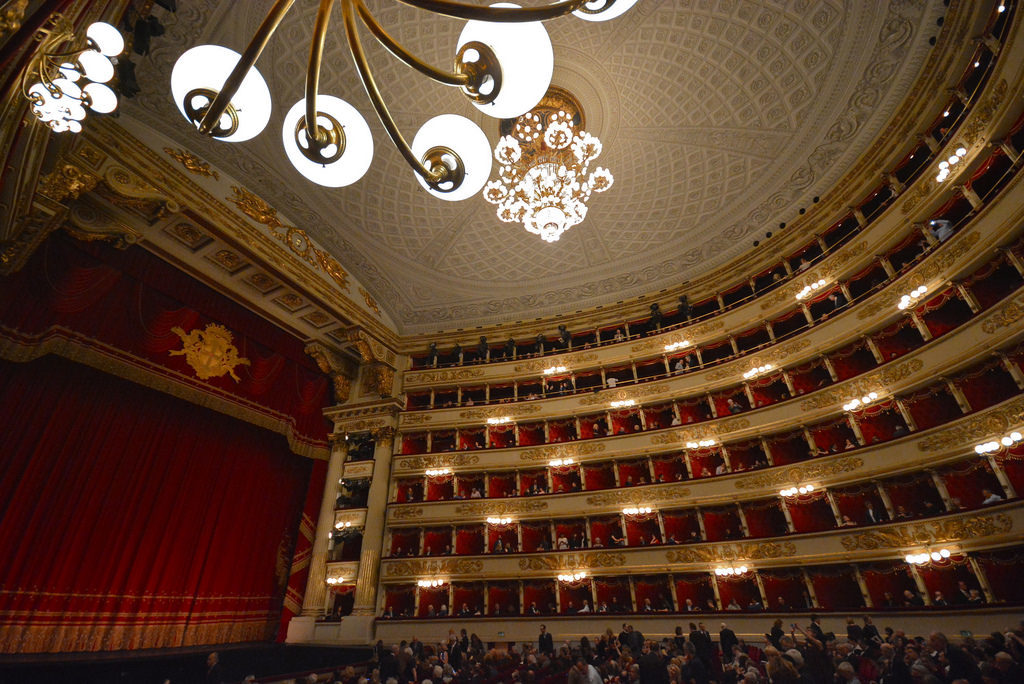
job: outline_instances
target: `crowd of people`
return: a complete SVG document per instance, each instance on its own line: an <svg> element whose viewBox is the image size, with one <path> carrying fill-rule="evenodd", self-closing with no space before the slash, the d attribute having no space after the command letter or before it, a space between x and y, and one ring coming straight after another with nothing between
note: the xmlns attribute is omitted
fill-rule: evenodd
<svg viewBox="0 0 1024 684"><path fill-rule="evenodd" d="M415 638L390 646L377 641L371 667L363 678L335 677L346 684L626 684L1017 684L1024 682L1024 622L979 638L966 634L956 643L939 631L917 637L887 626L880 631L869 617L847 619L844 633L826 632L819 617L813 614L808 625L790 624L787 631L778 619L761 639L747 642L722 622L716 640L702 623L690 623L688 632L677 626L673 638L649 639L628 623L617 634L611 629L593 639L583 637L578 643L560 642L541 624L537 642L486 644L473 633L450 631L446 643L426 644Z"/></svg>

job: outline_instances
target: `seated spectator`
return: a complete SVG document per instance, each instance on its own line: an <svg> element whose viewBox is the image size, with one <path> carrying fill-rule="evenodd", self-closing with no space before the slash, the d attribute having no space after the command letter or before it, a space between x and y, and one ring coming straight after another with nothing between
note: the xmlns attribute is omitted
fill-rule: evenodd
<svg viewBox="0 0 1024 684"><path fill-rule="evenodd" d="M1003 497L1000 495L985 487L982 491L983 501L982 500L983 505L991 504L1003 501Z"/></svg>
<svg viewBox="0 0 1024 684"><path fill-rule="evenodd" d="M941 591L935 591L931 605L941 607L949 605L947 600L944 597Z"/></svg>
<svg viewBox="0 0 1024 684"><path fill-rule="evenodd" d="M727 398L727 406L730 413L735 414L742 412L744 410L742 405L732 397Z"/></svg>
<svg viewBox="0 0 1024 684"><path fill-rule="evenodd" d="M741 607L734 596L730 601L725 610L734 611L739 611L743 609Z"/></svg>
<svg viewBox="0 0 1024 684"><path fill-rule="evenodd" d="M919 607L924 606L924 602L921 596L915 592L908 589L903 591L904 601L904 607Z"/></svg>
<svg viewBox="0 0 1024 684"><path fill-rule="evenodd" d="M626 339L622 329L616 329L612 340L616 343L622 342Z"/></svg>
<svg viewBox="0 0 1024 684"><path fill-rule="evenodd" d="M843 515L841 519L841 523L838 527L852 527L857 526L857 523L851 519L848 515Z"/></svg>

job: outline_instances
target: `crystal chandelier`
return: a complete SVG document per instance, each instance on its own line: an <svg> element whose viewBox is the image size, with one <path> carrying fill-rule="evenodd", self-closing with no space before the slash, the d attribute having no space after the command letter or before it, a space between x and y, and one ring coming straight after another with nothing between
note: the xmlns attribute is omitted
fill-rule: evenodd
<svg viewBox="0 0 1024 684"><path fill-rule="evenodd" d="M613 183L612 174L602 166L589 171L590 163L600 155L602 148L600 140L583 130L583 112L576 99L564 89L552 87L536 108L503 126L503 134L494 151L495 159L500 163L499 180L488 182L483 191L484 199L497 206L497 215L503 222L521 222L528 232L538 235L547 242L556 242L565 231L583 221L587 213L587 202L593 192L605 192Z"/></svg>
<svg viewBox="0 0 1024 684"><path fill-rule="evenodd" d="M444 69L425 63L387 33L362 0L339 0L345 39L363 87L388 136L430 194L445 200L462 200L478 193L490 175L491 146L481 128L465 117L444 113L425 122L409 145L389 111L373 75L360 36L360 24L395 58L439 84L457 87L483 113L499 119L518 117L535 106L548 88L553 70L553 51L543 21L571 13L587 21L604 21L623 14L639 0L560 0L534 8L501 1L488 7L452 0L396 0L429 13L467 20L457 45L452 68ZM171 91L179 110L201 133L220 140L238 142L257 136L269 121L273 104L267 83L253 66L295 0L276 0L243 54L215 45L195 46L180 56L171 75ZM340 187L359 181L372 162L373 144L370 128L355 107L339 98L318 93L324 46L335 0L320 0L312 35L305 82L305 96L285 114L282 136L287 156L297 170L309 180L328 187ZM588 138L580 153L592 156L597 142Z"/></svg>

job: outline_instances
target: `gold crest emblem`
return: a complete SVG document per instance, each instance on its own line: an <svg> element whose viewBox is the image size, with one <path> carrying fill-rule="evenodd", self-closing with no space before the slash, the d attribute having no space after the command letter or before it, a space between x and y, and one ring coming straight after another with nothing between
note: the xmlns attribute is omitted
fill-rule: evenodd
<svg viewBox="0 0 1024 684"><path fill-rule="evenodd" d="M210 323L203 331L197 328L186 334L180 327L175 327L171 330L180 337L183 343L183 349L168 352L173 356L185 356L188 364L193 368L200 379L207 379L229 374L236 383L240 380L233 370L238 365L250 365L250 360L238 356L238 350L234 347L232 334L223 326Z"/></svg>

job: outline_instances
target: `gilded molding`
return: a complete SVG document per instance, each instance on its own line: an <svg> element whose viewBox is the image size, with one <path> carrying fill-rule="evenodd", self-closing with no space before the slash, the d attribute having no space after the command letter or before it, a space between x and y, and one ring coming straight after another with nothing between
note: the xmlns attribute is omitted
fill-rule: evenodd
<svg viewBox="0 0 1024 684"><path fill-rule="evenodd" d="M28 0L13 0L3 5L0 11L0 38L4 37L8 34L12 34L18 31L21 26L28 4Z"/></svg>
<svg viewBox="0 0 1024 684"><path fill-rule="evenodd" d="M476 465L480 461L479 456L472 454L446 454L448 455L425 456L420 456L401 459L397 462L396 469L401 470L420 470L430 468L459 467Z"/></svg>
<svg viewBox="0 0 1024 684"><path fill-rule="evenodd" d="M608 404L613 401L631 400L640 400L644 398L665 393L671 389L669 383L655 383L653 384L643 384L610 392L606 390L583 397L578 402L580 406L590 406L602 404Z"/></svg>
<svg viewBox="0 0 1024 684"><path fill-rule="evenodd" d="M588 496L586 500L587 504L593 506L650 503L661 501L669 501L689 497L691 493L690 487L682 485L656 485L652 487L644 487L616 490Z"/></svg>
<svg viewBox="0 0 1024 684"><path fill-rule="evenodd" d="M401 418L402 427L409 426L421 425L425 423L432 422L433 418L429 413L416 413L414 414L403 414Z"/></svg>
<svg viewBox="0 0 1024 684"><path fill-rule="evenodd" d="M957 424L941 430L937 433L918 442L918 450L925 452L941 451L954 447L966 447L995 435L999 435L1019 426L1024 408L1024 397L1017 397L1002 407L985 413L967 418Z"/></svg>
<svg viewBox="0 0 1024 684"><path fill-rule="evenodd" d="M432 371L414 372L409 372L404 375L404 384L406 387L418 385L446 382L455 382L483 377L485 374L485 369L477 367L478 368L462 368Z"/></svg>
<svg viewBox="0 0 1024 684"><path fill-rule="evenodd" d="M901 210L904 215L910 214L923 200L931 194L938 184L930 174L923 174L913 188L902 197Z"/></svg>
<svg viewBox="0 0 1024 684"><path fill-rule="evenodd" d="M984 131L989 125L1006 96L1008 89L1007 79L1001 79L996 85L989 88L986 97L976 106L972 110L970 119L960 128L958 135L964 146L969 146L984 139Z"/></svg>
<svg viewBox="0 0 1024 684"><path fill-rule="evenodd" d="M386 577L411 577L442 574L451 575L458 575L479 574L483 569L483 562L479 560L461 559L445 559L441 560L409 560L384 563Z"/></svg>
<svg viewBox="0 0 1024 684"><path fill-rule="evenodd" d="M239 365L249 366L251 363L249 359L239 356L237 348L233 344L233 337L226 327L218 324L210 323L202 330L197 328L187 333L182 328L175 326L170 330L182 340L183 348L179 350L169 350L169 356L184 356L187 363L195 372L198 378L205 380L227 374L237 383L240 379L235 372L235 367Z"/></svg>
<svg viewBox="0 0 1024 684"><path fill-rule="evenodd" d="M520 452L520 461L544 461L559 458L587 456L603 452L607 449L605 444L591 441L547 446Z"/></svg>
<svg viewBox="0 0 1024 684"><path fill-rule="evenodd" d="M547 510L549 502L533 499L525 500L493 502L480 502L464 503L455 507L455 515L478 516L497 516L509 514L517 514L542 511Z"/></svg>
<svg viewBox="0 0 1024 684"><path fill-rule="evenodd" d="M631 345L630 352L634 353L645 352L657 349L663 350L665 346L687 340L694 344L696 339L706 336L715 331L723 329L725 325L724 320L713 320L694 326L685 328L665 337L657 336Z"/></svg>
<svg viewBox="0 0 1024 684"><path fill-rule="evenodd" d="M782 344L751 356L743 358L741 362L731 363L726 367L713 370L704 375L707 381L715 381L732 377L738 379L742 378L742 371L736 366L749 367L757 367L768 363L777 364L796 353L808 348L812 345L812 341L808 339L799 339L792 342Z"/></svg>
<svg viewBox="0 0 1024 684"><path fill-rule="evenodd" d="M982 324L982 330L987 334L994 334L1002 328L1007 327L1016 323L1024 316L1024 294L1018 294L1007 301L997 306Z"/></svg>
<svg viewBox="0 0 1024 684"><path fill-rule="evenodd" d="M626 564L626 557L624 553L606 552L598 552L596 553L579 553L559 554L527 557L519 559L519 566L521 570L567 570L622 567Z"/></svg>
<svg viewBox="0 0 1024 684"><path fill-rule="evenodd" d="M512 404L510 405L496 406L466 410L459 413L459 418L467 420L477 420L507 416L515 417L534 414L541 412L541 406L536 404Z"/></svg>
<svg viewBox="0 0 1024 684"><path fill-rule="evenodd" d="M827 280L835 276L842 267L865 254L868 246L867 241L863 241L855 246L850 246L845 248L819 266L796 278L793 282L783 286L763 299L760 306L762 310L772 309L785 303L794 301L797 294L806 286L823 279Z"/></svg>
<svg viewBox="0 0 1024 684"><path fill-rule="evenodd" d="M896 364L877 372L870 373L861 378L842 383L836 387L816 392L808 398L802 401L800 406L802 411L809 411L841 404L855 397L862 396L872 391L891 391L892 385L907 378L921 370L925 364L919 359L913 359L908 361Z"/></svg>
<svg viewBox="0 0 1024 684"><path fill-rule="evenodd" d="M38 193L58 203L68 198L77 199L82 194L93 190L99 182L99 178L71 164L66 163L61 165L53 171L40 179L37 188Z"/></svg>
<svg viewBox="0 0 1024 684"><path fill-rule="evenodd" d="M597 360L598 354L591 352L584 353L574 353L564 356L558 356L550 358L541 358L515 365L513 371L516 373L524 373L539 372L553 365L577 366Z"/></svg>
<svg viewBox="0 0 1024 684"><path fill-rule="evenodd" d="M345 432L354 433L369 431L382 428L389 426L390 419L387 417L380 417L376 418L363 418L355 420L334 419L337 428Z"/></svg>
<svg viewBox="0 0 1024 684"><path fill-rule="evenodd" d="M422 517L424 512L423 507L399 507L391 509L391 514L390 516L392 520L407 520Z"/></svg>
<svg viewBox="0 0 1024 684"><path fill-rule="evenodd" d="M851 472L860 469L865 464L861 457L845 457L837 460L819 463L813 462L775 469L742 478L736 481L735 485L737 489L750 489L774 487L783 484L792 484Z"/></svg>
<svg viewBox="0 0 1024 684"><path fill-rule="evenodd" d="M183 166L188 171L194 174L219 180L219 173L211 168L209 163L202 160L198 157L187 151L179 148L164 147L164 152Z"/></svg>
<svg viewBox="0 0 1024 684"><path fill-rule="evenodd" d="M797 555L797 547L791 542L754 542L707 545L701 545L670 550L666 552L666 560L672 563L713 563L738 561L762 560L789 557Z"/></svg>
<svg viewBox="0 0 1024 684"><path fill-rule="evenodd" d="M956 542L1008 533L1013 529L1013 519L1003 512L989 515L965 515L950 519L891 525L881 529L854 533L841 537L841 544L847 551L904 548L935 543Z"/></svg>
<svg viewBox="0 0 1024 684"><path fill-rule="evenodd" d="M381 316L382 313L378 303L376 301L365 288L359 285L358 290L364 299L364 301L369 309L373 311L377 316Z"/></svg>

